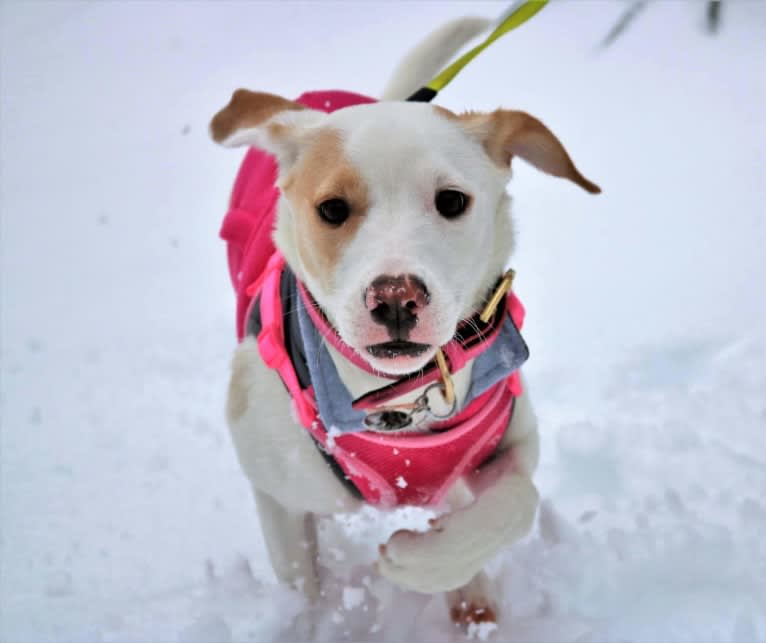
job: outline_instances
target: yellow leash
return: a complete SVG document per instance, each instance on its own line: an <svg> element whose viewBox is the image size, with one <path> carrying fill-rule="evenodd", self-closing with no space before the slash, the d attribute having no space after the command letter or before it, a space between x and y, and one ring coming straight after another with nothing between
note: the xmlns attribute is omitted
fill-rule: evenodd
<svg viewBox="0 0 766 643"><path fill-rule="evenodd" d="M416 102L429 102L466 66L477 56L494 42L510 31L518 27L538 13L547 4L548 0L527 0L520 5L516 4L512 5L505 15L500 18L498 25L483 42L473 48L448 66L429 82L406 100ZM508 270L479 317L485 324L490 321L503 297L510 291L515 273ZM455 399L455 390L445 355L439 347L435 356L442 380L442 393L446 403L453 406Z"/></svg>
<svg viewBox="0 0 766 643"><path fill-rule="evenodd" d="M513 5L509 10L500 20L498 25L484 41L467 52L443 70L427 84L418 90L406 100L418 102L429 102L466 66L477 56L494 42L512 30L520 26L539 12L547 4L549 0L528 0L519 6Z"/></svg>

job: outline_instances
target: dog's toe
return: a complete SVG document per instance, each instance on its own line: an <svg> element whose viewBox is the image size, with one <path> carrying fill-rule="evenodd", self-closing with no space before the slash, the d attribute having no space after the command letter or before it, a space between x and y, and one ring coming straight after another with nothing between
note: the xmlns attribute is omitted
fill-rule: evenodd
<svg viewBox="0 0 766 643"><path fill-rule="evenodd" d="M455 624L466 627L472 623L485 623L483 622L497 623L497 617L492 607L463 602L459 605L453 606L450 611L451 618Z"/></svg>
<svg viewBox="0 0 766 643"><path fill-rule="evenodd" d="M458 626L470 633L480 626L488 633L494 629L498 619L498 609L492 597L491 583L483 572L478 574L468 583L461 588L448 593L446 597L451 619Z"/></svg>

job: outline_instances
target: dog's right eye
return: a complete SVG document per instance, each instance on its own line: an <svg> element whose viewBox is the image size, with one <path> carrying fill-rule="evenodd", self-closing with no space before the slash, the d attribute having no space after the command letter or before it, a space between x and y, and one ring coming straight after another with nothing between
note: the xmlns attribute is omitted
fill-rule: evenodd
<svg viewBox="0 0 766 643"><path fill-rule="evenodd" d="M437 192L435 197L434 204L438 212L444 217L448 219L452 219L457 217L464 213L468 207L469 203L469 197L465 194L456 190L448 189Z"/></svg>
<svg viewBox="0 0 766 643"><path fill-rule="evenodd" d="M344 199L335 198L324 201L317 206L317 211L321 219L327 223L334 226L338 226L347 220L350 214L350 208L348 203Z"/></svg>

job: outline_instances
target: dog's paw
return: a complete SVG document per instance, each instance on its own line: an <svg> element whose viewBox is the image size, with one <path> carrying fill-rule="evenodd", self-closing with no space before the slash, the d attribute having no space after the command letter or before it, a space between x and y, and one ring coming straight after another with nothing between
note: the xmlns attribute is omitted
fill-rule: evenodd
<svg viewBox="0 0 766 643"><path fill-rule="evenodd" d="M450 608L450 616L453 622L458 626L464 629L468 629L471 624L488 623L497 623L497 617L493 608L482 603L470 603L462 601Z"/></svg>
<svg viewBox="0 0 766 643"><path fill-rule="evenodd" d="M454 590L468 583L500 549L526 535L532 523L539 497L534 486L526 476L511 475L486 491L471 505L431 521L429 530L425 532L401 530L393 534L385 545L381 545L378 569L381 575L407 589L428 593Z"/></svg>
<svg viewBox="0 0 766 643"><path fill-rule="evenodd" d="M424 533L402 530L394 533L386 544L380 546L377 567L380 574L404 589L426 593L433 593L451 590L468 582L475 572L476 561L449 557L445 559L444 555L448 550L438 539L445 532L432 529Z"/></svg>

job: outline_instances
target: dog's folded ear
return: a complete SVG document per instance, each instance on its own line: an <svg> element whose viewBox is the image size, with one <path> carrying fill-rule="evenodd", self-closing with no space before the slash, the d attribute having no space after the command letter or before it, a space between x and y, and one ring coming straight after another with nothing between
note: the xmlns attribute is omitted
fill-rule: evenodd
<svg viewBox="0 0 766 643"><path fill-rule="evenodd" d="M297 103L273 94L238 89L233 94L229 103L214 116L210 124L210 132L213 140L227 147L256 146L274 154L282 164L292 162L297 155L303 136L307 130L317 125L325 117L324 113L307 109Z"/></svg>
<svg viewBox="0 0 766 643"><path fill-rule="evenodd" d="M601 192L601 188L581 174L556 136L539 120L525 112L508 110L498 110L491 113L468 113L459 117L466 130L481 141L485 149L494 162L507 169L513 157L520 157L542 171L555 176L569 179L590 193L596 194Z"/></svg>

